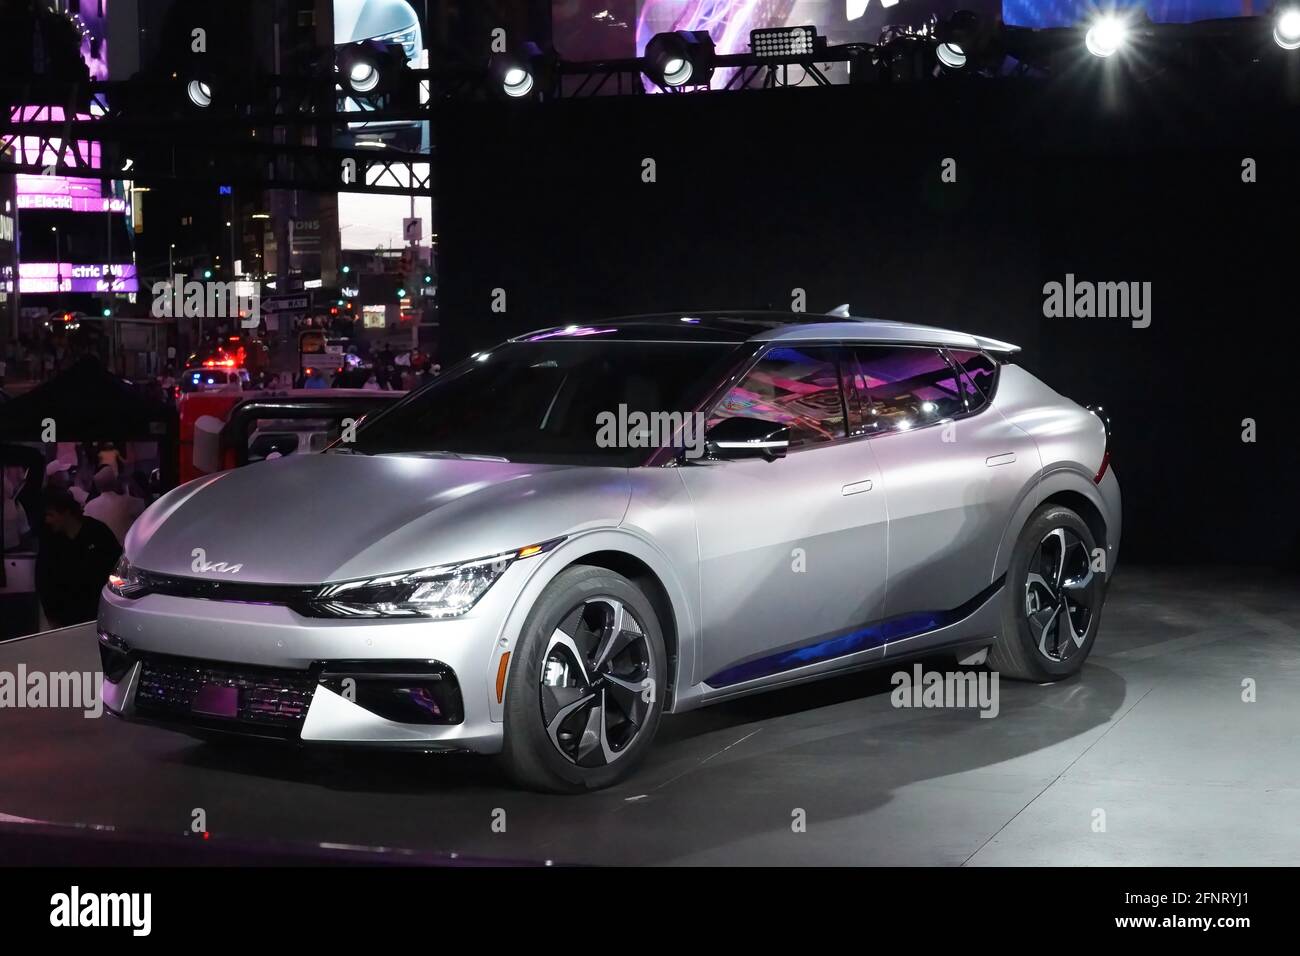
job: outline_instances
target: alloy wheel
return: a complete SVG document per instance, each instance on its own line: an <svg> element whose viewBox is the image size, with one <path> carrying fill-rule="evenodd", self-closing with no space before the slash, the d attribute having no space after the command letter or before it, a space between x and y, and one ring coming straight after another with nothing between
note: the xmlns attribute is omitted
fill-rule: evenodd
<svg viewBox="0 0 1300 956"><path fill-rule="evenodd" d="M1090 552L1082 538L1071 528L1059 527L1051 530L1042 538L1030 562L1025 582L1024 614L1038 651L1047 660L1057 663L1065 661L1083 647L1096 609L1097 598Z"/></svg>
<svg viewBox="0 0 1300 956"><path fill-rule="evenodd" d="M543 659L539 681L540 703L544 726L553 745L568 760L581 767L607 766L626 753L651 715L655 700L653 651L642 624L623 602L606 596L588 600L568 613L550 637Z"/></svg>

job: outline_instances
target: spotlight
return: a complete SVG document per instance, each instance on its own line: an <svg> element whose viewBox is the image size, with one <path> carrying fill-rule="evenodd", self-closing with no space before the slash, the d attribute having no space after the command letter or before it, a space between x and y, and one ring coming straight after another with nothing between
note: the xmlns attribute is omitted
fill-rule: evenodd
<svg viewBox="0 0 1300 956"><path fill-rule="evenodd" d="M1085 44L1088 51L1095 56L1103 58L1112 56L1126 44L1128 37L1128 26L1122 18L1113 14L1103 14L1094 20L1089 26L1085 34Z"/></svg>
<svg viewBox="0 0 1300 956"><path fill-rule="evenodd" d="M707 85L713 72L714 44L707 31L677 31L657 34L647 44L643 60L643 70L652 81L662 87L679 87L687 84L698 85Z"/></svg>
<svg viewBox="0 0 1300 956"><path fill-rule="evenodd" d="M336 67L346 92L353 95L365 95L386 92L400 85L400 70L407 65L407 54L400 44L369 40L358 43L349 44L338 51L336 58Z"/></svg>
<svg viewBox="0 0 1300 956"><path fill-rule="evenodd" d="M939 43L936 49L936 57L942 65L950 69L957 70L963 68L967 62L967 56L959 44L948 42Z"/></svg>
<svg viewBox="0 0 1300 956"><path fill-rule="evenodd" d="M935 42L935 56L941 66L950 71L971 70L975 71L1000 65L1004 56L998 23L968 10L958 10L945 20L935 20L932 31Z"/></svg>
<svg viewBox="0 0 1300 956"><path fill-rule="evenodd" d="M1274 20L1273 38L1276 43L1285 50L1291 50L1300 49L1300 7L1294 6L1287 6L1277 10Z"/></svg>
<svg viewBox="0 0 1300 956"><path fill-rule="evenodd" d="M489 72L493 82L499 85L504 94L513 98L523 98L532 93L537 84L541 73L547 68L547 60L539 46L533 43L524 43L517 50L493 56L489 64Z"/></svg>
<svg viewBox="0 0 1300 956"><path fill-rule="evenodd" d="M211 106L212 98L211 88L208 83L202 80L194 79L187 83L186 92L190 101L194 106L205 109Z"/></svg>
<svg viewBox="0 0 1300 956"><path fill-rule="evenodd" d="M373 63L362 61L354 64L351 68L349 74L349 84L355 92L366 93L373 91L378 85L380 77L379 72Z"/></svg>

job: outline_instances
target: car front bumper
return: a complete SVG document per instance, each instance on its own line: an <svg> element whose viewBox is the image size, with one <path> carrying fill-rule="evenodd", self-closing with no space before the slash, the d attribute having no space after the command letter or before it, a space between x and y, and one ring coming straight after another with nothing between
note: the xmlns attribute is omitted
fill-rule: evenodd
<svg viewBox="0 0 1300 956"><path fill-rule="evenodd" d="M201 736L228 733L278 738L306 744L352 745L399 749L501 752L503 728L497 678L506 648L500 633L515 591L515 568L510 568L466 616L443 620L325 620L304 618L287 607L151 594L129 599L103 591L98 622L99 645L104 664L104 702L110 712L125 719L160 724Z"/></svg>

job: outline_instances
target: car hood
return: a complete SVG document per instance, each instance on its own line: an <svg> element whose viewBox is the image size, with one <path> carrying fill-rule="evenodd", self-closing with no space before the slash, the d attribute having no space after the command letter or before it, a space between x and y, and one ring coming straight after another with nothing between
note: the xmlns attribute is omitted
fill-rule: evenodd
<svg viewBox="0 0 1300 956"><path fill-rule="evenodd" d="M591 528L617 526L626 512L631 489L626 469L496 462L401 455L368 456L330 453L290 456L198 479L171 491L152 505L133 525L125 541L126 556L136 567L157 573L249 583L314 584L373 576L490 556ZM201 564L221 564L238 570L202 569Z"/></svg>

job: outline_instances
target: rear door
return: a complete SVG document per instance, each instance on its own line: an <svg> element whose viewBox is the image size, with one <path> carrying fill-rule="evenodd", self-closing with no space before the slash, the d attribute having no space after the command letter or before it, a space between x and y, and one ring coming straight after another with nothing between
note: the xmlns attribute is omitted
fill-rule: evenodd
<svg viewBox="0 0 1300 956"><path fill-rule="evenodd" d="M1037 448L1025 433L1009 423L989 403L996 366L976 353L966 353L981 370L972 377L943 349L921 346L870 345L854 347L852 416L861 430L875 436L871 442L882 473L883 491L889 515L889 587L884 616L899 623L890 632L911 650L927 645L925 638L912 636L964 616L991 594L996 553L1005 528L1024 489L1031 485L1039 469Z"/></svg>

